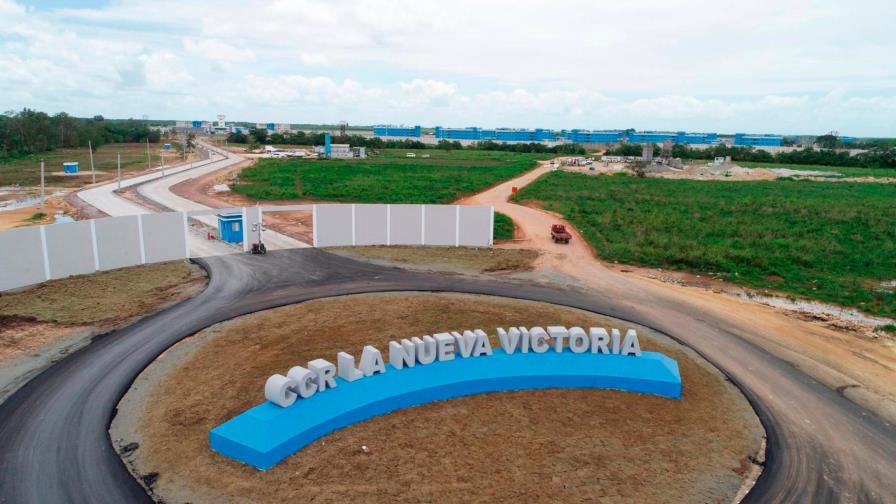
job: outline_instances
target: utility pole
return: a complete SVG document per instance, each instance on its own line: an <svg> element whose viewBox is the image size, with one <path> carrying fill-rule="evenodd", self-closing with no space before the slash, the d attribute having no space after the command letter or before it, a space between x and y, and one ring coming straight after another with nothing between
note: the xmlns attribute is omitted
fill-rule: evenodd
<svg viewBox="0 0 896 504"><path fill-rule="evenodd" d="M93 154L92 147L92 142L90 139L88 143L89 145L90 159L91 167L92 179L92 183L96 184L96 180Z"/></svg>
<svg viewBox="0 0 896 504"><path fill-rule="evenodd" d="M152 170L151 169L151 159L149 147L149 139L147 135L146 142L146 148L148 165L148 169Z"/></svg>
<svg viewBox="0 0 896 504"><path fill-rule="evenodd" d="M121 170L120 155L120 151L117 155L117 164L118 184L118 190L122 189L121 188Z"/></svg>
<svg viewBox="0 0 896 504"><path fill-rule="evenodd" d="M41 208L43 211L45 196L45 188L44 181L45 179L44 174L45 172L44 161L45 160L41 159L40 166L40 194Z"/></svg>

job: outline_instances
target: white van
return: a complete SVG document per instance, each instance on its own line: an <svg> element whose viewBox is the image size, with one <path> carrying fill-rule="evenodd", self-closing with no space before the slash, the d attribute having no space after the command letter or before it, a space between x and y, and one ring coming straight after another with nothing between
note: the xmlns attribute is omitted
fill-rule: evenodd
<svg viewBox="0 0 896 504"><path fill-rule="evenodd" d="M406 153L406 158L414 158L416 157L416 153L411 152L407 152L409 153Z"/></svg>

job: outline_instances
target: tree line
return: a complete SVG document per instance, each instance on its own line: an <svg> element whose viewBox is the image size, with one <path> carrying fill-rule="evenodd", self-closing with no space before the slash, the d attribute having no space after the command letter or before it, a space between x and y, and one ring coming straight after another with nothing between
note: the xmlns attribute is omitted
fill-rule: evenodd
<svg viewBox="0 0 896 504"><path fill-rule="evenodd" d="M544 144L535 142L529 143L501 143L490 141L477 142L466 147L459 142L443 140L434 146L426 144L421 141L412 139L396 140L387 140L377 137L369 137L348 134L331 136L331 143L340 143L372 149L422 149L433 148L445 150L460 150L464 149L529 153L550 153L570 155L586 155L585 149L576 144L562 144L550 147ZM227 142L240 144L253 143L257 144L294 145L311 146L324 144L325 133L307 133L303 131L298 131L289 133L269 132L264 129L252 129L247 133L230 133L227 138Z"/></svg>
<svg viewBox="0 0 896 504"><path fill-rule="evenodd" d="M788 152L773 153L747 146L729 146L721 144L705 149L692 148L686 145L673 145L672 150L672 157L691 160L703 160L731 156L732 161L760 162L802 165L816 165L873 168L896 168L896 147L871 145L867 151L851 156L848 152L830 149L817 149L809 147ZM639 144L622 144L607 150L605 155L630 156L641 156L643 147ZM658 157L662 150L656 145L653 154Z"/></svg>
<svg viewBox="0 0 896 504"><path fill-rule="evenodd" d="M52 115L27 108L17 112L11 110L0 115L0 159L40 153L60 148L86 147L90 141L94 149L109 143L134 142L144 142L148 137L150 142L157 143L160 139L159 131L150 130L145 122L133 119L121 120L108 120L99 115L89 118L77 118L63 112Z"/></svg>

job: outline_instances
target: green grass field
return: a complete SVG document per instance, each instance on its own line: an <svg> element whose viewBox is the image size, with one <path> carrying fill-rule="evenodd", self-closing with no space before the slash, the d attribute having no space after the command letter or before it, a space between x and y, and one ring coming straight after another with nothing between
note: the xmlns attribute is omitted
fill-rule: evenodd
<svg viewBox="0 0 896 504"><path fill-rule="evenodd" d="M494 212L494 240L511 240L514 236L514 225L512 219L505 214L498 212Z"/></svg>
<svg viewBox="0 0 896 504"><path fill-rule="evenodd" d="M752 168L784 168L796 170L817 171L836 172L848 177L873 177L877 178L888 177L896 177L896 169L890 168L869 168L815 165L803 165L778 163L756 162L737 161L733 163L743 167Z"/></svg>
<svg viewBox="0 0 896 504"><path fill-rule="evenodd" d="M776 290L798 296L860 308L867 313L896 317L896 293L892 287L882 287L881 281L896 279L896 186L889 184L835 183L785 180L761 182L699 181L588 175L553 171L519 192L513 199L540 203L548 210L560 212L576 225L596 249L601 259L709 274L754 288Z"/></svg>
<svg viewBox="0 0 896 504"><path fill-rule="evenodd" d="M74 177L53 174L63 171L63 162L79 162L79 172L90 173L90 160L88 148L62 148L40 154L0 161L0 186L14 185L27 186L37 186L40 182L40 159L45 161L45 183L52 186L63 187L77 187L90 182L91 177L87 176ZM105 144L94 153L94 163L99 179L104 177L103 173L111 174L104 178L114 177L117 170L117 155L120 151L122 158L122 172L125 173L147 169L146 144L141 143ZM150 150L153 166L158 166L161 144L150 144ZM167 159L175 159L176 155L172 157Z"/></svg>
<svg viewBox="0 0 896 504"><path fill-rule="evenodd" d="M442 204L451 202L518 175L534 167L537 159L549 159L552 154L537 154L484 151L394 150L381 150L380 155L362 160L261 159L256 165L244 170L234 190L251 198L261 200L296 199L366 203L417 203ZM406 152L415 152L416 158L405 158Z"/></svg>

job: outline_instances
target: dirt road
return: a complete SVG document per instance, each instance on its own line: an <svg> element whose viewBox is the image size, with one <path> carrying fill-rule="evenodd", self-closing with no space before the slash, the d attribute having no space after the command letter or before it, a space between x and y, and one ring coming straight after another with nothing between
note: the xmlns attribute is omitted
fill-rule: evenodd
<svg viewBox="0 0 896 504"><path fill-rule="evenodd" d="M564 220L547 212L508 202L512 187L523 187L549 171L551 167L545 163L536 169L478 195L462 200L466 204L494 205L495 210L509 215L518 227L523 240L502 246L532 248L543 252L535 268L547 274L567 276L570 283L580 283L638 308L645 318L674 334L688 330L712 339L718 331L733 332L791 363L837 392L875 412L890 422L896 421L896 352L880 344L812 322L801 320L770 307L703 289L664 283L635 274L624 273L600 263L587 243L567 221L575 237L569 245L554 244L550 239L549 225ZM737 359L736 355L726 355L723 359Z"/></svg>

